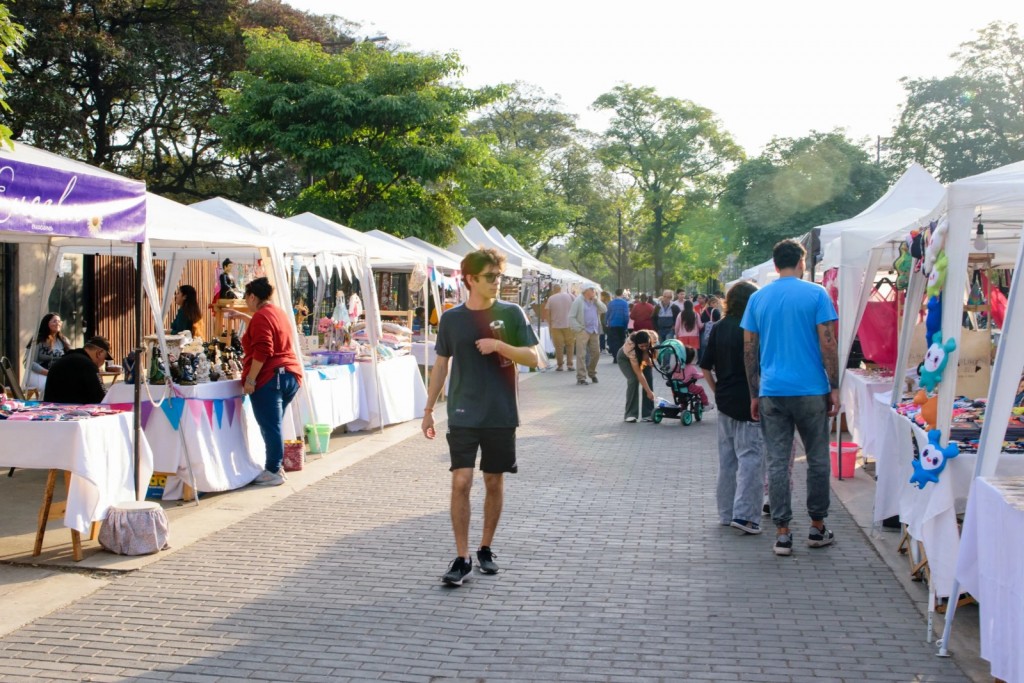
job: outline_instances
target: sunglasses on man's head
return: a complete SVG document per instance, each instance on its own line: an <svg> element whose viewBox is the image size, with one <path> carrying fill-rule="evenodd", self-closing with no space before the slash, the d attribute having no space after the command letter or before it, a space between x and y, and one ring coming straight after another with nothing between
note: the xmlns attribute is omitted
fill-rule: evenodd
<svg viewBox="0 0 1024 683"><path fill-rule="evenodd" d="M477 275L476 277L485 279L489 283L493 283L503 277L503 273L495 273L492 272L488 273L482 273Z"/></svg>

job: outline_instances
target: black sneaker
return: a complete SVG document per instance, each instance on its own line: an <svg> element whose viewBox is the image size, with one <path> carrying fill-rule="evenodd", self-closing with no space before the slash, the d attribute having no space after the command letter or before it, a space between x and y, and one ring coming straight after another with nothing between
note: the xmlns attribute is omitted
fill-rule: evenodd
<svg viewBox="0 0 1024 683"><path fill-rule="evenodd" d="M498 573L499 569L498 565L494 561L495 556L488 546L482 546L477 552L478 566L481 573L492 575Z"/></svg>
<svg viewBox="0 0 1024 683"><path fill-rule="evenodd" d="M812 525L808 536L807 545L813 548L822 547L829 545L833 542L834 536L832 532L823 526L820 530Z"/></svg>
<svg viewBox="0 0 1024 683"><path fill-rule="evenodd" d="M450 565L446 574L442 577L442 581L448 585L457 586L461 586L466 578L472 571L472 562L461 557L457 557Z"/></svg>
<svg viewBox="0 0 1024 683"><path fill-rule="evenodd" d="M594 376L590 378L591 383L595 383L594 384L598 383L598 378L595 376Z"/></svg>
<svg viewBox="0 0 1024 683"><path fill-rule="evenodd" d="M773 552L777 555L782 556L789 556L792 552L792 534L778 534L776 542L773 548Z"/></svg>
<svg viewBox="0 0 1024 683"><path fill-rule="evenodd" d="M771 515L770 504L766 502L763 505L762 511L762 515L766 517L770 517Z"/></svg>
<svg viewBox="0 0 1024 683"><path fill-rule="evenodd" d="M587 385L590 383L586 380L584 379L580 379L578 380L577 381L577 385Z"/></svg>

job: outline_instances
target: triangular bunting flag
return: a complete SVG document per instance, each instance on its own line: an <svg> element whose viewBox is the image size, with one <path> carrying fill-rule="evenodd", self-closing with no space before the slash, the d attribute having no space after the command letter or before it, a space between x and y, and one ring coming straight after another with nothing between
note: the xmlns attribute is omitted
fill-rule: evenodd
<svg viewBox="0 0 1024 683"><path fill-rule="evenodd" d="M233 424L238 399L229 399L225 401L225 406L227 410L228 425L230 428Z"/></svg>
<svg viewBox="0 0 1024 683"><path fill-rule="evenodd" d="M153 410L153 404L147 400L143 400L140 405L140 420L143 430L145 430L150 420Z"/></svg>
<svg viewBox="0 0 1024 683"><path fill-rule="evenodd" d="M205 412L201 400L188 400L187 403L194 425L198 426L200 425Z"/></svg>
<svg viewBox="0 0 1024 683"><path fill-rule="evenodd" d="M212 402L215 415L216 415L217 426L219 429L222 425L224 412L224 405L225 401L222 399L214 399Z"/></svg>
<svg viewBox="0 0 1024 683"><path fill-rule="evenodd" d="M213 411L214 409L212 400L203 400L203 406L205 410L207 418L208 425L212 428L213 424Z"/></svg>
<svg viewBox="0 0 1024 683"><path fill-rule="evenodd" d="M178 430L185 402L183 398L169 397L164 400L161 405L161 409L174 429Z"/></svg>

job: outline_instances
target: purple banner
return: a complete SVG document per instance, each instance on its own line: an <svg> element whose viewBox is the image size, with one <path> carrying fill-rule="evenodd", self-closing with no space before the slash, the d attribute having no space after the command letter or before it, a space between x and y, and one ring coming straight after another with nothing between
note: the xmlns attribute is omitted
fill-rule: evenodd
<svg viewBox="0 0 1024 683"><path fill-rule="evenodd" d="M17 160L6 154L0 154L0 230L44 236L60 236L138 242L145 240L146 206L145 184L111 175L95 175L85 170L81 172L49 167Z"/></svg>

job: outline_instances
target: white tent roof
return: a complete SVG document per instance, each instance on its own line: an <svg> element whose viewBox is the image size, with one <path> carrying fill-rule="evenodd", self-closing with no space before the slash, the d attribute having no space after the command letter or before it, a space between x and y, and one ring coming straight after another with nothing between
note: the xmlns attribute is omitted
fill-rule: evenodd
<svg viewBox="0 0 1024 683"><path fill-rule="evenodd" d="M415 237L407 237L402 240L422 250L431 260L435 267L447 270L451 273L460 272L461 266L461 259L459 255Z"/></svg>
<svg viewBox="0 0 1024 683"><path fill-rule="evenodd" d="M405 247L398 248L388 241L334 222L312 213L307 212L290 218L288 222L305 226L340 239L350 245L358 245L364 249L371 265L376 270L403 272L410 271L417 263L426 265L426 257Z"/></svg>
<svg viewBox="0 0 1024 683"><path fill-rule="evenodd" d="M506 254L506 263L505 272L507 276L521 280L523 276L523 265L521 256L517 253L510 251L506 246L496 243L479 222L473 217L464 228L455 228L456 241L447 248L451 251L462 256L482 248L492 248Z"/></svg>
<svg viewBox="0 0 1024 683"><path fill-rule="evenodd" d="M506 253L513 253L518 255L522 259L523 267L545 275L550 275L552 271L552 266L540 261L530 254L516 242L514 243L496 228L496 227L492 227L486 232L497 244L501 245Z"/></svg>

